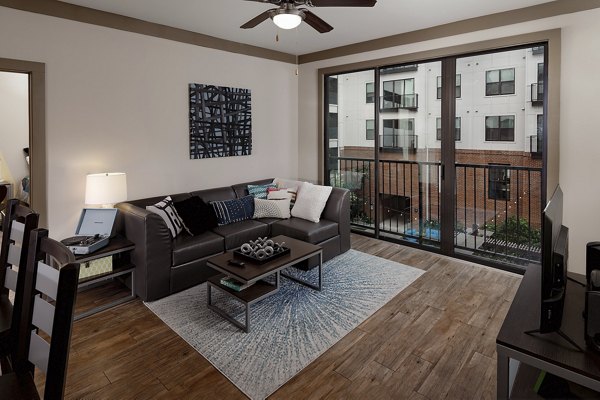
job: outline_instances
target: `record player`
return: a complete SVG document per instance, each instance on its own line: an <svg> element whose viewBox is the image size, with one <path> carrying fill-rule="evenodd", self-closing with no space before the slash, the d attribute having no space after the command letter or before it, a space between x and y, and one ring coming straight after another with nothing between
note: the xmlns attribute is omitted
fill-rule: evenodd
<svg viewBox="0 0 600 400"><path fill-rule="evenodd" d="M113 229L116 216L118 210L114 208L83 208L76 231L75 236L67 238L61 241L66 246L75 254L88 254L96 251L108 245Z"/></svg>

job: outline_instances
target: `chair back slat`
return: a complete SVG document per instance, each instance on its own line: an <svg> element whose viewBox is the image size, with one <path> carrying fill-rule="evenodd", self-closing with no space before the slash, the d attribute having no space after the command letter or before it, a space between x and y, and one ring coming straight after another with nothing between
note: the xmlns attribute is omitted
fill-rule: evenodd
<svg viewBox="0 0 600 400"><path fill-rule="evenodd" d="M10 244L9 247L7 261L11 266L19 266L21 258L22 247L23 246L14 244Z"/></svg>
<svg viewBox="0 0 600 400"><path fill-rule="evenodd" d="M41 370L46 374L48 373L48 367L50 348L50 344L38 335L37 335L33 329L31 332L31 340L29 349L29 353L28 357L29 361Z"/></svg>
<svg viewBox="0 0 600 400"><path fill-rule="evenodd" d="M48 334L52 334L52 329L55 311L55 307L51 304L40 297L42 296L36 295L34 301L34 307L32 320L32 324L43 331Z"/></svg>
<svg viewBox="0 0 600 400"><path fill-rule="evenodd" d="M59 399L64 398L64 392L75 301L77 292L79 264L75 263L74 255L61 243L49 238L47 229L34 229L30 236L24 287L30 287L30 292L24 296L23 307L23 317L19 323L18 335L26 339L17 343L13 359L16 360L14 371L18 373L33 373L35 366L45 373L44 398ZM43 331L49 336L49 343L38 334L38 330ZM56 268L51 267L48 260L56 260Z"/></svg>
<svg viewBox="0 0 600 400"><path fill-rule="evenodd" d="M18 275L17 271L14 270L10 268L9 267L6 271L4 286L10 290L14 292L16 292Z"/></svg>
<svg viewBox="0 0 600 400"><path fill-rule="evenodd" d="M21 222L17 221L13 221L11 230L10 239L20 244L23 243L25 227L25 224Z"/></svg>
<svg viewBox="0 0 600 400"><path fill-rule="evenodd" d="M58 299L57 298L57 293L59 278L59 271L40 261L37 268L38 270L35 287L36 290L50 297L54 300Z"/></svg>

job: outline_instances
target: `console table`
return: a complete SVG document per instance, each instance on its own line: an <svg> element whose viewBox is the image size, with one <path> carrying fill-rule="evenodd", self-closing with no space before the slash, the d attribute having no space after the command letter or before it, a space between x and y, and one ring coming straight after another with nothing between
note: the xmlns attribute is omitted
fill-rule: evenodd
<svg viewBox="0 0 600 400"><path fill-rule="evenodd" d="M523 332L538 329L540 319L541 267L537 265L529 265L496 340L497 358L497 399L509 399L520 363L534 367L596 391L600 392L600 354L587 350L584 338L584 320L582 316L585 300L584 296L585 288L568 279L562 326L561 330L586 351L580 352L556 333L531 335ZM583 284L586 278L580 275L568 275ZM535 382L531 382L532 387Z"/></svg>

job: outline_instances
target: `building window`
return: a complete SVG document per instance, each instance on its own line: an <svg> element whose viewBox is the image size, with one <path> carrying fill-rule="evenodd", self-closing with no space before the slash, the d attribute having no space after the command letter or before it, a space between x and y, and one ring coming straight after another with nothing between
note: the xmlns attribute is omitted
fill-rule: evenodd
<svg viewBox="0 0 600 400"><path fill-rule="evenodd" d="M488 198L495 200L510 201L510 170L505 167L511 164L489 164L488 185Z"/></svg>
<svg viewBox="0 0 600 400"><path fill-rule="evenodd" d="M538 114L537 117L537 135L538 137L542 137L543 135L543 114Z"/></svg>
<svg viewBox="0 0 600 400"><path fill-rule="evenodd" d="M415 81L414 77L409 79L403 79L392 81L383 81L383 101L382 108L385 109L410 108L417 108L417 98L414 91L415 87Z"/></svg>
<svg viewBox="0 0 600 400"><path fill-rule="evenodd" d="M409 118L405 119L383 119L383 133L381 138L382 148L415 148L416 142L414 132L414 118Z"/></svg>
<svg viewBox="0 0 600 400"><path fill-rule="evenodd" d="M485 123L485 141L514 141L514 134L515 116L504 115L502 116L486 116Z"/></svg>
<svg viewBox="0 0 600 400"><path fill-rule="evenodd" d="M374 83L372 82L368 83L366 83L366 103L374 103L374 99L375 95L374 90Z"/></svg>
<svg viewBox="0 0 600 400"><path fill-rule="evenodd" d="M438 75L437 80L437 87L436 98L441 100L442 96L442 77ZM461 98L461 74L457 74L456 77L456 98Z"/></svg>
<svg viewBox="0 0 600 400"><path fill-rule="evenodd" d="M329 105L337 105L338 103L338 81L337 76L332 76L328 77L328 101Z"/></svg>
<svg viewBox="0 0 600 400"><path fill-rule="evenodd" d="M537 84L538 82L537 93L538 97L536 97L540 100L543 100L544 88L544 63L538 63L537 74Z"/></svg>
<svg viewBox="0 0 600 400"><path fill-rule="evenodd" d="M366 122L366 140L374 140L375 136L375 123L374 119L367 119Z"/></svg>
<svg viewBox="0 0 600 400"><path fill-rule="evenodd" d="M532 54L535 55L539 55L544 54L545 47L543 46L536 46L532 47Z"/></svg>
<svg viewBox="0 0 600 400"><path fill-rule="evenodd" d="M456 117L455 120L455 141L460 141L461 139L461 117ZM437 140L441 141L442 139L441 118L436 118L436 140Z"/></svg>
<svg viewBox="0 0 600 400"><path fill-rule="evenodd" d="M338 139L338 113L328 113L327 116L327 126L328 138L331 139Z"/></svg>
<svg viewBox="0 0 600 400"><path fill-rule="evenodd" d="M398 65L390 67L382 68L380 70L380 74L382 75L396 73L417 71L418 69L418 64L409 64L407 65Z"/></svg>
<svg viewBox="0 0 600 400"><path fill-rule="evenodd" d="M509 68L507 69L492 70L486 72L486 96L515 94L515 68Z"/></svg>

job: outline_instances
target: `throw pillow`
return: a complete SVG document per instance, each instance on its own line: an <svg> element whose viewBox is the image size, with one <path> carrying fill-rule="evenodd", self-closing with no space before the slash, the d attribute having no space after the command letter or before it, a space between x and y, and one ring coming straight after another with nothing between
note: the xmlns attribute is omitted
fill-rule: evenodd
<svg viewBox="0 0 600 400"><path fill-rule="evenodd" d="M274 188L278 187L275 184L271 183L272 184L256 185L248 185L247 188L249 195L255 198L262 199L266 199L267 197L267 192L268 188Z"/></svg>
<svg viewBox="0 0 600 400"><path fill-rule="evenodd" d="M165 199L153 205L145 207L147 208L145 209L159 215L165 222L170 231L173 238L175 238L183 229L183 223L176 210L173 205L173 201L169 195Z"/></svg>
<svg viewBox="0 0 600 400"><path fill-rule="evenodd" d="M325 186L315 185L304 182L300 189L299 189L295 204L291 211L292 216L308 220L314 222L319 222L321 214L325 207L327 201L332 190L332 186Z"/></svg>
<svg viewBox="0 0 600 400"><path fill-rule="evenodd" d="M250 195L241 198L221 201L212 201L211 204L215 212L218 224L220 226L253 218L254 210L254 198Z"/></svg>
<svg viewBox="0 0 600 400"><path fill-rule="evenodd" d="M290 199L291 201L291 194L285 189L270 188L268 189L267 198L269 200L281 200Z"/></svg>
<svg viewBox="0 0 600 400"><path fill-rule="evenodd" d="M174 204L175 209L182 220L184 228L189 234L193 236L201 234L217 226L217 219L213 207L207 204L198 196L193 196L182 201L176 202Z"/></svg>
<svg viewBox="0 0 600 400"><path fill-rule="evenodd" d="M285 219L290 218L290 208L289 203L291 199L287 198L282 200L273 200L255 199L255 208L253 217L254 219L261 218L276 218Z"/></svg>

